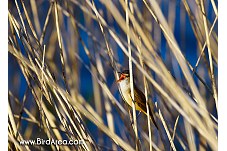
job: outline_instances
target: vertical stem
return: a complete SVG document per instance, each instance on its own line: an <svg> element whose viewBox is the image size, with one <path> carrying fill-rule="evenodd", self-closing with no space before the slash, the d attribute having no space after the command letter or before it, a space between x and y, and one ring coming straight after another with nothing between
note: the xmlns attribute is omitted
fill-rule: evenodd
<svg viewBox="0 0 227 151"><path fill-rule="evenodd" d="M64 48L63 45L62 37L60 29L59 19L58 15L59 17L57 5L57 1L54 2L55 16L56 29L57 31L58 43L60 50L60 57L62 69L62 74L64 82L66 89L66 90L69 94L69 91L70 93L67 81L66 74L65 64L67 61L67 60L63 58L66 57L66 54L64 55L65 50L64 52L63 49Z"/></svg>
<svg viewBox="0 0 227 151"><path fill-rule="evenodd" d="M139 144L138 133L137 126L136 115L136 111L134 97L133 79L132 64L132 56L130 44L130 38L129 34L130 28L129 23L128 8L127 9L128 5L128 0L125 0L126 8L125 7L126 13L126 18L127 34L128 47L129 57L129 67L130 79L130 83L131 95L133 103L132 104L133 112L133 116L134 130L136 138L136 150L139 150Z"/></svg>
<svg viewBox="0 0 227 151"><path fill-rule="evenodd" d="M209 62L210 66L211 80L212 84L213 94L215 100L216 106L216 110L218 111L217 93L216 88L214 73L213 64L212 55L211 50L212 52L211 48L209 36L208 27L206 18L205 13L204 2L205 1L201 0L201 7L203 16L204 26L206 38L206 41L208 49Z"/></svg>
<svg viewBox="0 0 227 151"><path fill-rule="evenodd" d="M39 19L38 11L37 7L36 2L35 0L31 0L30 3L31 3L30 6L31 4L32 14L34 18L35 28L38 34L41 34L41 29Z"/></svg>
<svg viewBox="0 0 227 151"><path fill-rule="evenodd" d="M147 87L148 87L146 78L143 74L144 89L144 90L146 101L147 117L148 130L149 134L149 150L152 151L152 137L151 128L150 119L150 115L149 111L150 112L149 108L148 99L148 92ZM140 49L141 45L141 40L139 37L140 42L139 47L137 44L137 48L139 52L140 56L140 63L143 69L144 67L144 62L143 64L142 54Z"/></svg>

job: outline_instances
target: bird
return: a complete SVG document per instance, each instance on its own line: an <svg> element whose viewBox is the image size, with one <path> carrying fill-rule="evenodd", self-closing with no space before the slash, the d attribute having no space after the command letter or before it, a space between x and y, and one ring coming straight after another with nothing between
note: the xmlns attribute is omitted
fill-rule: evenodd
<svg viewBox="0 0 227 151"><path fill-rule="evenodd" d="M117 79L117 83L119 83L121 94L124 101L131 107L132 107L133 100L131 95L130 78L129 70L125 70L117 73L120 73L120 76L118 80ZM143 113L147 115L146 100L144 93L137 87L135 83L133 83L134 93L134 95L135 109L142 112ZM151 109L149 105L149 109L150 117L153 123L156 127L158 130L158 127L156 123Z"/></svg>

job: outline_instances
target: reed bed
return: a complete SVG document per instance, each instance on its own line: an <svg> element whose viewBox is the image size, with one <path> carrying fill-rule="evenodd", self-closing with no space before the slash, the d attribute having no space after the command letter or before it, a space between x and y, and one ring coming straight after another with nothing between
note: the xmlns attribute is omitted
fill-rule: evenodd
<svg viewBox="0 0 227 151"><path fill-rule="evenodd" d="M8 96L8 150L124 150L128 151L135 150L194 150L218 150L218 91L217 87L218 55L218 37L217 33L218 15L217 1L213 0L209 1L199 0L194 1L184 0L180 1L174 0L167 1L163 0L143 0L139 1L125 0L114 1L110 0L33 0L27 1L21 0L9 1L8 18L9 87ZM122 100L118 85L115 81L119 78L118 72L125 69L130 69L131 87L134 81L146 97L146 108L150 106L153 110L159 128L158 131L147 116L135 110L135 105L132 109ZM83 144L73 145L37 145L19 144L24 140L34 140L38 138L60 140L81 140Z"/></svg>

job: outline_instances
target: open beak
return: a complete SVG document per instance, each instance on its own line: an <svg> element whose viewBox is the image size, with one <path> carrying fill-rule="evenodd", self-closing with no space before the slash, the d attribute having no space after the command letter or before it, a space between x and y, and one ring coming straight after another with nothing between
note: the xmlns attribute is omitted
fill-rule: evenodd
<svg viewBox="0 0 227 151"><path fill-rule="evenodd" d="M121 74L119 79L116 81L117 83L123 80L124 78L125 80L125 75Z"/></svg>

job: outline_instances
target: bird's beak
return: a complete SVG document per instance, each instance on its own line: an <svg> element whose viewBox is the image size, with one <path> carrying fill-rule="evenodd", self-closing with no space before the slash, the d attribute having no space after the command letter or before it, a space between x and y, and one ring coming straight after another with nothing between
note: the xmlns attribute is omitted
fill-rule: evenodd
<svg viewBox="0 0 227 151"><path fill-rule="evenodd" d="M117 83L121 81L125 78L125 75L121 74L119 79L116 81Z"/></svg>

